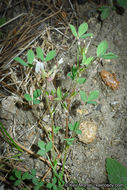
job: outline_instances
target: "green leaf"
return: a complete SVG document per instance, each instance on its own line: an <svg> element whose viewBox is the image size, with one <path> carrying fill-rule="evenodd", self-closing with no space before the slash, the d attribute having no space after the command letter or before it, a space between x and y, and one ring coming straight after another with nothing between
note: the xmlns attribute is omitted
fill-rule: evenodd
<svg viewBox="0 0 127 190"><path fill-rule="evenodd" d="M83 102L87 102L87 96L85 92L84 91L80 91L80 95L81 99Z"/></svg>
<svg viewBox="0 0 127 190"><path fill-rule="evenodd" d="M46 152L49 152L52 148L52 142L51 141L47 143L46 146Z"/></svg>
<svg viewBox="0 0 127 190"><path fill-rule="evenodd" d="M82 134L82 131L78 129L74 132L77 134Z"/></svg>
<svg viewBox="0 0 127 190"><path fill-rule="evenodd" d="M41 181L40 181L38 185L40 187L42 187L44 183Z"/></svg>
<svg viewBox="0 0 127 190"><path fill-rule="evenodd" d="M14 60L18 62L22 65L24 66L28 66L28 65L24 60L19 57L15 57Z"/></svg>
<svg viewBox="0 0 127 190"><path fill-rule="evenodd" d="M56 184L57 180L55 176L53 179L53 184Z"/></svg>
<svg viewBox="0 0 127 190"><path fill-rule="evenodd" d="M78 36L81 37L88 29L88 24L87 23L83 23L79 26L78 31Z"/></svg>
<svg viewBox="0 0 127 190"><path fill-rule="evenodd" d="M56 51L54 50L50 51L49 51L45 59L46 63L47 62L53 59L56 55Z"/></svg>
<svg viewBox="0 0 127 190"><path fill-rule="evenodd" d="M34 188L34 190L39 190L39 189L38 185L35 185Z"/></svg>
<svg viewBox="0 0 127 190"><path fill-rule="evenodd" d="M94 57L90 57L86 60L85 65L88 65L93 61Z"/></svg>
<svg viewBox="0 0 127 190"><path fill-rule="evenodd" d="M117 3L124 8L127 8L127 0L117 0Z"/></svg>
<svg viewBox="0 0 127 190"><path fill-rule="evenodd" d="M33 51L31 50L30 49L27 53L27 60L29 64L32 64L34 60L35 56Z"/></svg>
<svg viewBox="0 0 127 190"><path fill-rule="evenodd" d="M93 90L95 91L90 92L89 97L88 95L87 104L89 101L96 100L94 99L98 98L99 94L99 91L97 90Z"/></svg>
<svg viewBox="0 0 127 190"><path fill-rule="evenodd" d="M2 123L0 121L0 131L2 134L4 138L8 143L9 144L14 146L18 151L23 152L23 150L17 145L13 139L6 130Z"/></svg>
<svg viewBox="0 0 127 190"><path fill-rule="evenodd" d="M106 6L102 6L97 10L102 11L106 8L108 7Z"/></svg>
<svg viewBox="0 0 127 190"><path fill-rule="evenodd" d="M39 140L38 145L40 149L44 149L45 151L45 144L46 146L45 142L41 141L40 142Z"/></svg>
<svg viewBox="0 0 127 190"><path fill-rule="evenodd" d="M80 123L76 121L74 124L74 129L72 130L76 131L78 128L80 124Z"/></svg>
<svg viewBox="0 0 127 190"><path fill-rule="evenodd" d="M32 101L32 97L28 94L24 94L24 98L28 101Z"/></svg>
<svg viewBox="0 0 127 190"><path fill-rule="evenodd" d="M63 96L63 100L67 99L65 98L68 97L68 93L66 92Z"/></svg>
<svg viewBox="0 0 127 190"><path fill-rule="evenodd" d="M72 92L71 97L73 97L77 95L77 92L73 91L75 92Z"/></svg>
<svg viewBox="0 0 127 190"><path fill-rule="evenodd" d="M66 75L71 78L71 76L72 76L70 72Z"/></svg>
<svg viewBox="0 0 127 190"><path fill-rule="evenodd" d="M21 171L17 170L14 171L16 177L19 179L21 179Z"/></svg>
<svg viewBox="0 0 127 190"><path fill-rule="evenodd" d="M34 190L39 190L40 188L41 187L42 187L44 183L41 181L42 182L38 182L38 183L35 187L34 185Z"/></svg>
<svg viewBox="0 0 127 190"><path fill-rule="evenodd" d="M25 172L22 177L22 180L29 179L29 177L28 179L29 173L27 172Z"/></svg>
<svg viewBox="0 0 127 190"><path fill-rule="evenodd" d="M53 184L51 183L49 183L45 186L48 188L52 188Z"/></svg>
<svg viewBox="0 0 127 190"><path fill-rule="evenodd" d="M17 180L16 179L14 176L10 176L9 179L13 181Z"/></svg>
<svg viewBox="0 0 127 190"><path fill-rule="evenodd" d="M28 179L32 179L33 176L27 172L25 172L22 177L22 180Z"/></svg>
<svg viewBox="0 0 127 190"><path fill-rule="evenodd" d="M86 82L86 78L78 78L77 82L80 84L84 84Z"/></svg>
<svg viewBox="0 0 127 190"><path fill-rule="evenodd" d="M77 74L77 67L73 66L72 67L72 80L74 80Z"/></svg>
<svg viewBox="0 0 127 190"><path fill-rule="evenodd" d="M76 38L78 36L76 31L76 27L75 29L74 25L71 24L69 25L72 33Z"/></svg>
<svg viewBox="0 0 127 190"><path fill-rule="evenodd" d="M57 96L61 101L62 97L62 92L60 87L58 87L57 90Z"/></svg>
<svg viewBox="0 0 127 190"><path fill-rule="evenodd" d="M67 143L68 145L72 145L72 144L74 140L74 138L67 138L69 139L64 139Z"/></svg>
<svg viewBox="0 0 127 190"><path fill-rule="evenodd" d="M71 124L69 124L69 128L72 132L74 128L75 127Z"/></svg>
<svg viewBox="0 0 127 190"><path fill-rule="evenodd" d="M44 62L44 58L43 51L41 47L38 47L36 48L37 58L42 60L42 62Z"/></svg>
<svg viewBox="0 0 127 190"><path fill-rule="evenodd" d="M32 181L34 185L38 185L39 182L37 178L35 176L34 178L33 176Z"/></svg>
<svg viewBox="0 0 127 190"><path fill-rule="evenodd" d="M0 18L0 26L4 24L5 22L6 24L6 18L2 17L4 18Z"/></svg>
<svg viewBox="0 0 127 190"><path fill-rule="evenodd" d="M41 94L41 90L40 89L36 89L33 93L34 98L38 98Z"/></svg>
<svg viewBox="0 0 127 190"><path fill-rule="evenodd" d="M30 68L34 66L33 64L28 64L28 65Z"/></svg>
<svg viewBox="0 0 127 190"><path fill-rule="evenodd" d="M59 189L55 186L57 185L53 185L53 190L57 190Z"/></svg>
<svg viewBox="0 0 127 190"><path fill-rule="evenodd" d="M63 106L66 111L67 109L67 103L65 102L63 102Z"/></svg>
<svg viewBox="0 0 127 190"><path fill-rule="evenodd" d="M106 53L108 46L108 44L106 40L103 41L98 45L97 50L97 57L101 56Z"/></svg>
<svg viewBox="0 0 127 190"><path fill-rule="evenodd" d="M101 15L101 20L105 20L110 14L111 7L105 7L102 11L100 17Z"/></svg>
<svg viewBox="0 0 127 190"><path fill-rule="evenodd" d="M112 159L113 158L107 158L106 161L106 166L108 175L109 183L114 184L122 184L124 185L124 189L122 186L121 188L119 187L118 189L120 190L120 188L122 190L123 189L127 190L127 168L125 168L122 164L117 161ZM114 188L112 189L117 189L117 187L116 185L116 188Z"/></svg>
<svg viewBox="0 0 127 190"><path fill-rule="evenodd" d="M36 174L36 169L33 168L31 171L31 173L34 177Z"/></svg>
<svg viewBox="0 0 127 190"><path fill-rule="evenodd" d="M14 184L14 186L19 186L20 185L22 181L19 179L20 180L16 180Z"/></svg>
<svg viewBox="0 0 127 190"><path fill-rule="evenodd" d="M83 56L81 65L82 65L86 62L87 58L85 54L85 49L82 54Z"/></svg>
<svg viewBox="0 0 127 190"><path fill-rule="evenodd" d="M87 104L92 104L96 105L98 103L95 101L87 101Z"/></svg>
<svg viewBox="0 0 127 190"><path fill-rule="evenodd" d="M40 104L40 100L39 100L35 98L33 98L33 104Z"/></svg>
<svg viewBox="0 0 127 190"><path fill-rule="evenodd" d="M60 98L56 98L53 100L60 101L62 100Z"/></svg>
<svg viewBox="0 0 127 190"><path fill-rule="evenodd" d="M93 37L95 35L92 33L88 33L83 35L79 38L84 39L86 39L88 37Z"/></svg>
<svg viewBox="0 0 127 190"><path fill-rule="evenodd" d="M105 54L101 56L100 57L104 59L115 59L119 57L115 54L113 53L108 53L106 54Z"/></svg>
<svg viewBox="0 0 127 190"><path fill-rule="evenodd" d="M46 153L45 148L43 151L42 149L38 151L37 154L41 156L44 156Z"/></svg>
<svg viewBox="0 0 127 190"><path fill-rule="evenodd" d="M62 127L56 126L57 127L54 126L53 130L55 134L57 134L61 128Z"/></svg>
<svg viewBox="0 0 127 190"><path fill-rule="evenodd" d="M94 57L91 57L87 58L87 59L84 63L84 61L80 64L83 65L88 65L93 61Z"/></svg>

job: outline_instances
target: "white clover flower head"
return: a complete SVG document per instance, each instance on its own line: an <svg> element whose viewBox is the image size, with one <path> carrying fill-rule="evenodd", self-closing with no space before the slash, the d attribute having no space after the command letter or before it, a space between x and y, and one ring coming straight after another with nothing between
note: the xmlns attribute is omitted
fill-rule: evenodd
<svg viewBox="0 0 127 190"><path fill-rule="evenodd" d="M42 71L43 69L44 71L44 63L37 60L34 61L36 61L35 72L38 73Z"/></svg>
<svg viewBox="0 0 127 190"><path fill-rule="evenodd" d="M86 40L83 41L85 46L86 43Z"/></svg>
<svg viewBox="0 0 127 190"><path fill-rule="evenodd" d="M80 43L80 38L78 41L78 46L80 46L81 42Z"/></svg>
<svg viewBox="0 0 127 190"><path fill-rule="evenodd" d="M58 64L62 64L63 62L63 58L61 58L58 62Z"/></svg>

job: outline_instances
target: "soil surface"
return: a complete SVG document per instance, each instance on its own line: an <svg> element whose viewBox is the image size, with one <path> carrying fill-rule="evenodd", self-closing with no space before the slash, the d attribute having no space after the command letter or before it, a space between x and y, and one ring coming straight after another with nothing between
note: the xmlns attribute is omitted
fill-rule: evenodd
<svg viewBox="0 0 127 190"><path fill-rule="evenodd" d="M113 11L108 18L101 23L96 17L96 15L92 15L84 21L88 22L89 27L88 32L92 32L94 35L89 48L88 55L93 56L95 55L97 46L102 40L107 40L109 46L107 51L115 53L120 57L118 59L108 60L103 60L102 63L94 62L82 75L88 79L85 84L76 86L77 91L82 90L88 93L93 90L99 90L99 97L96 106L92 105L85 105L81 104L80 96L77 94L74 98L71 104L69 122L73 123L80 120L81 126L87 126L94 127L91 130L93 134L92 140L87 140L84 132L84 140L79 135L76 138L67 157L66 168L71 180L75 179L79 182L86 184L93 184L108 183L105 165L106 159L110 157L119 161L127 168L127 62L127 9L122 16ZM42 129L38 127L38 118L42 116L42 125L45 125L50 130L51 121L49 115L45 114L43 101L41 106L39 107L34 106L31 108L18 103L20 98L14 95L2 99L1 103L0 114L1 121L9 133L15 141L36 152L37 150L37 143L39 139L43 139L44 133ZM70 65L74 65L76 58L76 50L77 46L75 42L72 45L73 38L70 33L70 39L67 41L71 48L60 52L58 55L57 60L63 58L60 75L55 85L67 90L71 88L71 82L66 72ZM30 156L30 155L26 153L21 156L22 161L22 167L28 169L35 168L40 176L43 176L48 168L45 163ZM61 138L64 138L64 134L66 123L66 114L61 106L57 104L55 116L54 115L55 124L63 127L57 138L55 143L59 150L63 148L58 144L62 142ZM119 82L119 88L114 90L111 87L106 85L101 78L100 72L104 70L116 74L116 77ZM85 12L86 6L90 7L92 5L88 3L79 6L80 14L79 25L85 20ZM3 155L7 155L9 146L1 140L0 145L1 143L0 154ZM61 35L57 35L53 39L54 43L60 44Z"/></svg>

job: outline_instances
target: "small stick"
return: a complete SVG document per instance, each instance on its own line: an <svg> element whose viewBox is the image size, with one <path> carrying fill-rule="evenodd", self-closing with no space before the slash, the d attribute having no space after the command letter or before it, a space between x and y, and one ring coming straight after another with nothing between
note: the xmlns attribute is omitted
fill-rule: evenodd
<svg viewBox="0 0 127 190"><path fill-rule="evenodd" d="M28 153L35 156L44 162L46 162L51 168L50 162L42 157L40 156L39 156L33 152L34 151L29 150L22 145L16 142L15 142L20 148L24 150Z"/></svg>
<svg viewBox="0 0 127 190"><path fill-rule="evenodd" d="M6 25L17 19L22 16L28 14L26 13L20 13L22 14L18 15L15 17L11 19L2 25L1 24L0 29Z"/></svg>
<svg viewBox="0 0 127 190"><path fill-rule="evenodd" d="M75 15L76 16L77 16L74 8L70 0L68 0L69 3Z"/></svg>
<svg viewBox="0 0 127 190"><path fill-rule="evenodd" d="M51 168L48 168L48 170L44 176L41 180L41 181L45 181L44 180L49 174L51 170Z"/></svg>

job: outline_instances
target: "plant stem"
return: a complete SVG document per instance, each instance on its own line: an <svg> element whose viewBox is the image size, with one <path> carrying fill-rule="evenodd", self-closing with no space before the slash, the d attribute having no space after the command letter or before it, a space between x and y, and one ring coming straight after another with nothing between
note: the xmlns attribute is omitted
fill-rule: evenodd
<svg viewBox="0 0 127 190"><path fill-rule="evenodd" d="M79 53L80 49L79 51L80 47L78 45L77 50L77 67L79 70Z"/></svg>
<svg viewBox="0 0 127 190"><path fill-rule="evenodd" d="M62 175L61 180L63 178L65 165L67 156L67 153L69 149L69 146L66 144L65 150L63 163L62 170Z"/></svg>
<svg viewBox="0 0 127 190"><path fill-rule="evenodd" d="M69 112L71 99L69 97L66 101L67 103L67 107L66 120L66 131L65 138L68 138L68 124Z"/></svg>
<svg viewBox="0 0 127 190"><path fill-rule="evenodd" d="M51 122L52 127L51 125L52 129L52 137L53 151L53 162L55 159L55 155L54 142L54 132L53 127L54 129L54 123L53 116L51 112L51 109L48 98L46 93L45 92L46 100L46 101L50 115L52 123Z"/></svg>

